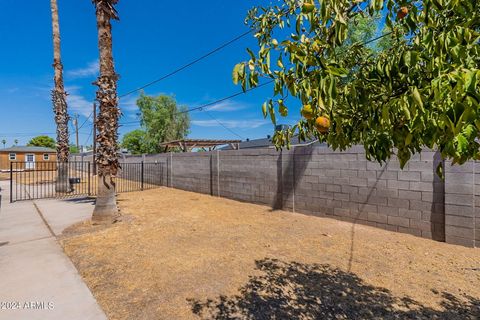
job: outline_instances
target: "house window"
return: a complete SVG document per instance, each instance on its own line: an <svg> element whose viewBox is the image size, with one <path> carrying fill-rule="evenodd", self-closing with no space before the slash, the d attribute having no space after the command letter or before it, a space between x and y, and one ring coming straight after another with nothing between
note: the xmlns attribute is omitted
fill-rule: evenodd
<svg viewBox="0 0 480 320"><path fill-rule="evenodd" d="M12 161L16 160L16 153L10 153L9 156L9 160Z"/></svg>
<svg viewBox="0 0 480 320"><path fill-rule="evenodd" d="M44 161L48 161L49 159L49 154L43 154L43 159Z"/></svg>

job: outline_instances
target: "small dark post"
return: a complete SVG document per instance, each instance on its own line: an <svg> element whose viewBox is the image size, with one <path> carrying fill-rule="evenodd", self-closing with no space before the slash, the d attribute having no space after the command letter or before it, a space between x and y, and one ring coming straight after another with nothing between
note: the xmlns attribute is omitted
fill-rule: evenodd
<svg viewBox="0 0 480 320"><path fill-rule="evenodd" d="M87 180L88 188L88 196L92 195L91 194L91 179L90 181L91 177L90 178L91 174L90 162L86 162L88 163L87 169L88 167L88 176Z"/></svg>
<svg viewBox="0 0 480 320"><path fill-rule="evenodd" d="M96 175L97 175L96 156L96 144L97 146L96 139L96 132L97 134L96 125L97 120L96 111L97 107L95 102L93 105L93 150L92 154L93 164L93 174Z"/></svg>
<svg viewBox="0 0 480 320"><path fill-rule="evenodd" d="M11 162L10 165L10 203L13 203L13 162Z"/></svg>
<svg viewBox="0 0 480 320"><path fill-rule="evenodd" d="M142 161L141 164L141 189L143 192L144 186L144 161Z"/></svg>

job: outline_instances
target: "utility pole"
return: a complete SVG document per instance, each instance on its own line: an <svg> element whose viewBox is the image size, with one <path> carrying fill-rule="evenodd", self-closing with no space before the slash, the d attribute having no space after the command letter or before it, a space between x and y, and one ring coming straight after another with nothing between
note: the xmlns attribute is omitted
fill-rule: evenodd
<svg viewBox="0 0 480 320"><path fill-rule="evenodd" d="M93 103L93 174L95 175L97 174L96 157L96 108L96 103Z"/></svg>
<svg viewBox="0 0 480 320"><path fill-rule="evenodd" d="M73 118L73 123L75 128L76 136L76 145L78 152L81 152L79 144L79 138L78 121L78 114L75 114Z"/></svg>

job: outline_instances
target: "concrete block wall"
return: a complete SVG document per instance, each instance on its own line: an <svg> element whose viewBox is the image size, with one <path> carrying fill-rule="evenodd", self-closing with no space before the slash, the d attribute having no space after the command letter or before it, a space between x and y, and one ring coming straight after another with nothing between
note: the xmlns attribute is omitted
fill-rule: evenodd
<svg viewBox="0 0 480 320"><path fill-rule="evenodd" d="M167 159L169 160L168 165L170 187L207 194L212 194L212 187L211 158L210 154L202 153L172 153Z"/></svg>
<svg viewBox="0 0 480 320"><path fill-rule="evenodd" d="M445 226L446 242L473 247L480 247L480 163L476 161L470 161L461 166L453 166L447 164L445 170L445 179L446 183L445 190L445 207L446 211L445 218Z"/></svg>
<svg viewBox="0 0 480 320"><path fill-rule="evenodd" d="M363 147L355 147L343 152L333 152L329 149L320 147L309 147L283 152L283 171L289 173L284 176L283 199L284 207L299 212L334 218L368 225L384 229L412 234L417 236L444 241L444 184L435 174L435 169L441 160L434 152L426 151L411 160L405 169L401 170L398 161L392 159L384 166L366 160Z"/></svg>
<svg viewBox="0 0 480 320"><path fill-rule="evenodd" d="M275 150L267 149L260 152L253 150L243 150L223 152L218 152L219 168L219 196L226 197L232 199L255 203L266 204L275 207L275 201L279 183L281 174L278 169L278 165L279 154Z"/></svg>
<svg viewBox="0 0 480 320"><path fill-rule="evenodd" d="M461 166L445 165L445 181L436 176L436 168L442 161L439 153L427 150L413 157L402 171L396 158L383 165L366 160L363 147L357 146L343 152L335 152L323 146L299 146L291 150L258 149L219 151L194 153L175 153L146 156L125 156L121 161L128 162L162 163L162 181L165 186L243 201L267 205L274 208L349 221L398 232L408 233L417 236L471 247L480 245L480 163L471 162Z"/></svg>

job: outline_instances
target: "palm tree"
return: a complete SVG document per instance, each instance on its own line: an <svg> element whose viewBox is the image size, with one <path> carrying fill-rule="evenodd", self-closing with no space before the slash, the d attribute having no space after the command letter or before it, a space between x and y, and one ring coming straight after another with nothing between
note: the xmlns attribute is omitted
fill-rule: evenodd
<svg viewBox="0 0 480 320"><path fill-rule="evenodd" d="M5 139L2 139L1 142L3 146L4 149L7 142Z"/></svg>
<svg viewBox="0 0 480 320"><path fill-rule="evenodd" d="M116 202L115 179L119 168L118 151L118 120L120 116L120 110L118 107L117 84L118 76L115 72L112 50L112 30L111 19L119 20L115 7L119 0L92 0L95 6L97 22L98 36L100 74L95 84L99 87L96 94L96 99L99 103L99 114L97 118L96 125L98 132L96 137L97 145L97 155L96 160L98 168L98 190L96 203L92 218L94 222L112 222L114 218L118 215L118 210Z"/></svg>
<svg viewBox="0 0 480 320"><path fill-rule="evenodd" d="M60 164L58 167L58 178L56 184L56 192L67 192L71 189L68 183L68 169L66 164L69 158L69 139L68 126L69 118L67 110L66 94L63 81L63 66L61 61L60 42L60 36L58 12L57 0L51 0L52 25L53 37L53 45L54 59L53 63L54 73L54 83L55 87L52 91L52 97L53 109L55 116L55 120L57 128L56 132L57 136L57 159Z"/></svg>
<svg viewBox="0 0 480 320"><path fill-rule="evenodd" d="M14 139L14 146L17 146L19 142L18 139Z"/></svg>

